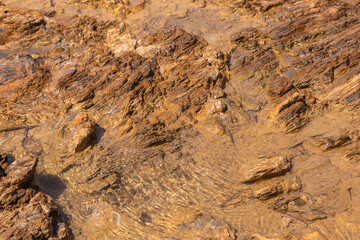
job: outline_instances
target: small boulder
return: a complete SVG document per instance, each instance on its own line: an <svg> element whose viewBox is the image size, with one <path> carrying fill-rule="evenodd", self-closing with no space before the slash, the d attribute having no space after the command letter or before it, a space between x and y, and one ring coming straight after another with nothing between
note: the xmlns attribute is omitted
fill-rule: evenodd
<svg viewBox="0 0 360 240"><path fill-rule="evenodd" d="M268 91L271 96L276 96L278 97L283 95L287 92L293 87L290 81L285 77L279 77L271 79L270 79L268 83Z"/></svg>
<svg viewBox="0 0 360 240"><path fill-rule="evenodd" d="M75 118L68 126L66 130L67 134L67 137L71 138L70 143L70 150L73 152L79 152L90 146L92 141L96 138L96 132L95 134L96 126L96 125L94 121L85 113L79 113Z"/></svg>
<svg viewBox="0 0 360 240"><path fill-rule="evenodd" d="M360 144L357 145L347 150L346 154L345 156L350 163L356 163L360 161Z"/></svg>
<svg viewBox="0 0 360 240"><path fill-rule="evenodd" d="M291 178L283 180L271 185L267 186L255 191L253 196L261 200L266 200L272 197L274 197L280 194L284 193L288 193L290 192L299 190L301 188L301 184L298 178L294 177L291 177Z"/></svg>
<svg viewBox="0 0 360 240"><path fill-rule="evenodd" d="M349 134L339 134L337 135L336 135L325 137L320 138L320 137L312 139L311 138L311 142L313 143L313 145L319 148L323 151L325 151L340 147L348 144L351 143L351 138L347 135Z"/></svg>
<svg viewBox="0 0 360 240"><path fill-rule="evenodd" d="M208 215L199 214L192 222L183 223L181 226L183 228L183 232L187 235L193 237L190 239L210 239L229 240L233 240L237 239L235 231L232 227L225 222L216 219Z"/></svg>
<svg viewBox="0 0 360 240"><path fill-rule="evenodd" d="M250 182L280 174L289 170L291 166L291 164L290 160L283 156L276 156L278 157L265 158L259 159L246 170L245 169L243 180L245 182Z"/></svg>
<svg viewBox="0 0 360 240"><path fill-rule="evenodd" d="M0 163L7 164L6 169L6 175L0 178L0 239L68 239L68 229L59 216L59 212L51 197L39 191L32 184L38 159L34 157L26 155L22 155L14 161L10 163L5 158L3 153L0 158Z"/></svg>
<svg viewBox="0 0 360 240"><path fill-rule="evenodd" d="M38 161L38 159L30 156L23 156L23 158L21 159L16 160L11 164L9 166L7 170L7 180L9 184L22 186L28 184L33 178L36 170L36 166Z"/></svg>

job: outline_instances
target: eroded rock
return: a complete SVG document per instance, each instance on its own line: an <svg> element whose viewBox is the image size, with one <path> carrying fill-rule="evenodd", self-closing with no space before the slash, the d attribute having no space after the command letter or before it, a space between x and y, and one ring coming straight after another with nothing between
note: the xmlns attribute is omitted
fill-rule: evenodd
<svg viewBox="0 0 360 240"><path fill-rule="evenodd" d="M269 207L277 211L290 213L295 215L306 221L310 222L321 219L326 219L328 215L325 208L321 204L321 198L310 198L309 196L296 194L295 195L291 195L281 199L276 200L275 202L270 204Z"/></svg>
<svg viewBox="0 0 360 240"><path fill-rule="evenodd" d="M308 120L304 114L308 107L305 101L305 97L295 91L290 91L278 100L277 104L275 104L271 113L273 118L279 123L283 125L287 132L291 132L297 130L302 127L306 124Z"/></svg>
<svg viewBox="0 0 360 240"><path fill-rule="evenodd" d="M45 148L42 157L44 171L49 171L69 180L71 189L66 190L67 196L76 196L71 204L67 205L72 199L60 199L73 216L75 235L98 239L115 235L119 238L179 238L179 232L189 237L235 239L235 231L227 223L217 220L224 217L239 230L239 239L319 239L334 236L333 226L337 227L340 237L355 238L358 227L354 221L358 215L356 178L348 180L357 171L337 160L344 155L341 146L350 145L345 157L352 161L357 161L357 148L352 149L359 137L349 135L350 140L332 135L320 137L320 150L325 146L326 161L323 165L313 160L315 149L303 144L311 136L319 136L324 128L329 131L343 124L358 126L359 90L359 44L358 40L359 20L359 6L356 1L257 1L209 1L201 2L203 8L211 3L227 5L239 15L231 15L234 19L245 18L244 27L231 38L225 40L225 28L219 27L221 47L230 40L229 53L219 51L206 30L192 31L210 39L211 45L202 38L182 29L174 29L170 18L158 32L149 26L144 33L159 32L140 39L132 34L127 25L119 21L101 21L85 16L54 18L57 14L9 8L0 3L0 124L5 127L41 124L42 128L35 132L1 133L0 146L14 147L25 137L24 144L31 142ZM0 182L7 178L12 187L5 187L1 197L5 203L4 218L17 214L2 233L22 236L26 238L64 238L68 235L65 224L54 222L58 217L49 213L48 208L54 208L47 196L39 193L30 183L36 164L30 160L15 164L19 173L13 173L5 157L0 159ZM266 154L270 150L276 152L293 151L298 155L293 172L302 178L309 174L302 193L296 193L300 184L296 179L280 181L256 191L255 196L268 201L260 202L253 198L252 187L277 180L271 179L252 184L246 191L250 192L223 204L236 190L240 192L250 185L238 183L238 168L243 166L242 156ZM245 171L244 181L252 182L282 174L291 169L290 162L284 156L258 160ZM103 5L124 15L137 11L131 1L71 1L96 6ZM183 218L185 210L197 213L204 208L211 211L215 218L199 216L195 221L185 221L184 229L173 218L176 213ZM245 218L243 209L269 204L270 209L251 223L242 224ZM257 228L265 232L288 225L289 221L281 222L282 213L293 217L290 234L255 234ZM100 198L110 203L106 207L94 208L84 223L76 208L94 204ZM198 11L189 1L189 9L183 13L171 12L172 18L184 20ZM167 2L176 9L187 3L179 1L152 1ZM321 219L321 233L312 229L313 222ZM92 118L107 131L103 137L94 127L100 129ZM35 224L27 220L33 212L36 216ZM227 15L216 8L213 12L220 12L221 19ZM299 229L300 222L308 226L306 230ZM18 223L26 228L18 231ZM248 219L255 213L248 211ZM337 187L344 183L340 192ZM325 118L334 117L332 122Z"/></svg>
<svg viewBox="0 0 360 240"><path fill-rule="evenodd" d="M65 224L61 222L58 210L52 199L44 193L39 192L35 187L31 185L34 175L37 162L37 158L29 156L21 156L10 164L5 157L2 162L3 166L7 163L6 171L6 175L0 178L0 223L0 239L68 239L69 235L68 230Z"/></svg>
<svg viewBox="0 0 360 240"><path fill-rule="evenodd" d="M147 1L145 0L136 1L122 0L67 0L66 2L70 4L82 5L85 6L97 8L101 6L104 6L108 9L121 16L125 16L131 13L139 11L143 9Z"/></svg>
<svg viewBox="0 0 360 240"><path fill-rule="evenodd" d="M351 149L348 149L345 156L350 163L356 163L360 161L360 146L358 145L354 145L356 146L349 148Z"/></svg>
<svg viewBox="0 0 360 240"><path fill-rule="evenodd" d="M194 239L210 239L233 240L237 239L235 233L234 229L232 229L229 225L224 222L216 220L215 218L211 217L201 214L199 214L194 220L193 222L184 224L181 227L185 230L183 231L189 230L187 231L192 232Z"/></svg>
<svg viewBox="0 0 360 240"><path fill-rule="evenodd" d="M336 136L322 137L318 137L311 140L315 146L316 146L322 150L325 151L342 146L346 145L352 142L349 136L350 135L343 133L345 134L334 135Z"/></svg>
<svg viewBox="0 0 360 240"><path fill-rule="evenodd" d="M287 157L283 156L276 156L278 157L264 158L259 159L250 165L247 170L245 170L243 177L243 181L246 182L250 182L255 181L260 179L278 175L283 173L289 170L291 166L291 162L290 161Z"/></svg>
<svg viewBox="0 0 360 240"><path fill-rule="evenodd" d="M96 136L95 132L96 128L95 122L85 113L79 113L75 118L64 130L64 127L61 131L64 136L70 144L69 148L71 152L79 152L91 145L92 141L96 140Z"/></svg>
<svg viewBox="0 0 360 240"><path fill-rule="evenodd" d="M292 88L292 84L291 83L287 78L282 76L283 77L278 77L271 79L268 83L268 90L270 94L277 96L281 96L287 92Z"/></svg>
<svg viewBox="0 0 360 240"><path fill-rule="evenodd" d="M255 191L254 194L255 197L261 200L265 200L283 193L287 193L301 189L301 184L298 178L294 177L292 178L283 180L271 185L265 187Z"/></svg>

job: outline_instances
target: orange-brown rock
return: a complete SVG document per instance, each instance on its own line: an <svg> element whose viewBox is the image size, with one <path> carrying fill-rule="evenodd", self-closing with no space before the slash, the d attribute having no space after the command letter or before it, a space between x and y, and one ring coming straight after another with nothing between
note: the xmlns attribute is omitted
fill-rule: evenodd
<svg viewBox="0 0 360 240"><path fill-rule="evenodd" d="M194 239L210 239L229 240L233 240L237 239L235 231L227 224L223 222L219 221L212 217L207 216L199 213L191 223L186 223L182 225L183 231L188 231L193 234Z"/></svg>
<svg viewBox="0 0 360 240"><path fill-rule="evenodd" d="M255 191L254 194L255 197L261 200L265 200L283 193L288 193L294 191L300 190L301 188L301 183L300 183L298 178L289 178L291 179L286 179L278 182L274 184L264 187Z"/></svg>
<svg viewBox="0 0 360 240"><path fill-rule="evenodd" d="M275 176L283 173L289 170L291 166L291 162L290 161L287 157L283 156L277 156L275 157L258 159L258 160L253 162L244 172L243 181L248 182L250 182L258 180L262 178L267 178L273 176Z"/></svg>
<svg viewBox="0 0 360 240"><path fill-rule="evenodd" d="M312 140L314 144L314 145L318 147L324 151L328 150L345 145L346 145L352 142L348 134L340 134L338 135L326 137L320 137L313 139Z"/></svg>
<svg viewBox="0 0 360 240"><path fill-rule="evenodd" d="M96 131L96 126L93 120L85 113L79 113L75 118L66 128L61 128L61 133L63 138L69 138L66 140L70 143L69 147L71 152L79 152L83 150L90 145L92 141L96 141L96 136L95 129Z"/></svg>
<svg viewBox="0 0 360 240"><path fill-rule="evenodd" d="M292 85L290 81L285 77L278 77L271 79L268 84L268 90L270 94L277 96L281 96L284 94L292 88Z"/></svg>
<svg viewBox="0 0 360 240"><path fill-rule="evenodd" d="M358 145L356 145L347 150L346 155L345 155L348 161L354 163L356 163L360 161L360 146Z"/></svg>
<svg viewBox="0 0 360 240"><path fill-rule="evenodd" d="M66 239L69 237L66 225L62 223L58 215L58 210L52 199L45 194L38 191L31 183L34 177L36 166L38 159L30 156L23 156L10 163L7 155L2 155L1 159L4 175L0 177L0 217L1 221L0 230L0 239Z"/></svg>
<svg viewBox="0 0 360 240"><path fill-rule="evenodd" d="M63 239L72 234L74 238L97 239L358 239L360 222L358 147L360 118L358 113L360 100L358 39L360 6L355 0L291 0L267 1L209 0L195 1L189 0L113 1L49 1L7 0L8 7L0 2L0 148L8 154L0 156L0 224L0 238L49 239ZM58 204L72 231L63 224L54 203ZM20 5L39 11L10 7ZM278 156L255 160L256 156Z"/></svg>
<svg viewBox="0 0 360 240"><path fill-rule="evenodd" d="M143 9L147 1L147 0L134 1L128 0L66 0L67 3L70 4L78 5L97 8L101 6L105 6L108 10L110 10L123 17L130 13L139 11Z"/></svg>

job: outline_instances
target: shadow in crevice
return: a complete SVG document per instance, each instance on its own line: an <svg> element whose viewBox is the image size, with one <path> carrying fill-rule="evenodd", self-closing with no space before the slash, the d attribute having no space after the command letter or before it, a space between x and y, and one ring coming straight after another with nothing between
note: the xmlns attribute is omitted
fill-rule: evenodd
<svg viewBox="0 0 360 240"><path fill-rule="evenodd" d="M40 173L35 175L34 184L40 191L48 195L54 199L58 199L65 190L66 186L62 179L59 176L51 174ZM59 224L65 223L67 225L67 229L68 235L67 239L71 240L74 239L74 235L70 226L71 220L71 216L67 215L63 210L63 209L60 205L56 204L56 210L53 217L56 219L53 223L54 234L56 235L61 232Z"/></svg>
<svg viewBox="0 0 360 240"><path fill-rule="evenodd" d="M66 187L65 183L61 180L61 178L55 175L50 174L46 174L40 173L35 176L35 185L44 193L50 196L55 199L56 199L64 192Z"/></svg>
<svg viewBox="0 0 360 240"><path fill-rule="evenodd" d="M96 144L98 144L101 140L101 139L106 131L105 129L101 127L97 124L96 125L95 133L96 135Z"/></svg>
<svg viewBox="0 0 360 240"><path fill-rule="evenodd" d="M7 159L9 165L13 163L15 160L15 158L13 154L8 154L6 155Z"/></svg>
<svg viewBox="0 0 360 240"><path fill-rule="evenodd" d="M57 217L56 215L57 221L53 226L55 234L56 235L60 234L59 233L59 223L65 223L67 227L67 229L68 235L66 239L69 240L74 240L75 238L75 236L71 227L71 220L72 220L71 216L70 216L66 214L61 206L57 205Z"/></svg>

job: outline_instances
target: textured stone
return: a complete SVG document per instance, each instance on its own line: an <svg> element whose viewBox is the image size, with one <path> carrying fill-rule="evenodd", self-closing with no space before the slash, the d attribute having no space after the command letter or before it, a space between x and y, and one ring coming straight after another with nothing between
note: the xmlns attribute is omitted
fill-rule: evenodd
<svg viewBox="0 0 360 240"><path fill-rule="evenodd" d="M255 181L260 179L269 177L281 174L289 170L291 166L291 163L289 159L283 156L276 156L278 157L265 158L259 159L250 165L244 173L243 177L243 181L248 182Z"/></svg>
<svg viewBox="0 0 360 240"><path fill-rule="evenodd" d="M18 238L67 238L72 231L75 238L101 239L106 238L131 239L147 238L210 239L337 239L357 239L359 226L353 220L359 218L358 195L358 133L349 133L345 139L332 133L344 126L359 126L359 22L360 5L354 0L329 1L325 0L273 1L250 0L148 1L73 1L64 6L62 0L39 5L38 1L18 1L8 0L9 4L42 9L38 11L7 7L0 2L0 145L8 154L0 158L1 203L0 222L8 224L1 233L6 240L11 233ZM291 168L289 159L278 157L258 160L246 170L245 183L239 184L239 171L246 163L244 159L270 155L290 155L294 169L282 177ZM60 220L53 204L45 193L39 193L39 189L54 197L70 218L71 232ZM39 175L35 175L36 187L30 180L34 176L36 160L16 155L22 150L39 155ZM295 220L287 229L282 221L284 214ZM98 19L103 6L109 10L104 20ZM308 145L309 140L320 140L318 147ZM296 179L287 179L293 173L301 179L302 188ZM321 234L313 229L315 220ZM201 211L215 217L202 217ZM96 208L101 201L106 207ZM77 16L69 16L68 8ZM30 221L32 212L36 221ZM344 155L351 163L342 160ZM128 17L123 19L113 13ZM55 184L63 180L67 184Z"/></svg>
<svg viewBox="0 0 360 240"><path fill-rule="evenodd" d="M6 169L6 175L0 178L0 223L0 239L68 239L67 227L60 219L58 215L58 209L50 197L43 193L39 192L31 185L34 175L37 162L36 158L29 156L23 156L18 158L10 164L5 157L3 164L9 165Z"/></svg>
<svg viewBox="0 0 360 240"><path fill-rule="evenodd" d="M288 193L294 191L300 190L301 188L301 184L299 180L300 179L293 177L295 178L286 179L270 185L255 191L254 194L255 197L261 200L266 200L270 198L278 195L282 193Z"/></svg>
<svg viewBox="0 0 360 240"><path fill-rule="evenodd" d="M96 126L93 120L89 118L88 114L84 113L79 113L75 118L67 127L67 133L71 139L70 142L70 147L72 151L77 152L84 150L84 149L90 145L91 145L91 141L97 140L96 139L96 133L95 135Z"/></svg>

